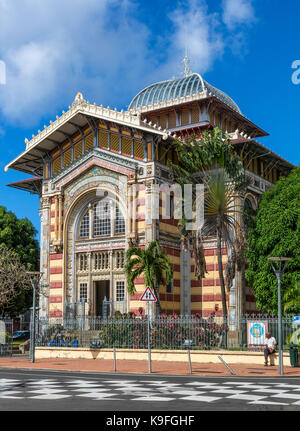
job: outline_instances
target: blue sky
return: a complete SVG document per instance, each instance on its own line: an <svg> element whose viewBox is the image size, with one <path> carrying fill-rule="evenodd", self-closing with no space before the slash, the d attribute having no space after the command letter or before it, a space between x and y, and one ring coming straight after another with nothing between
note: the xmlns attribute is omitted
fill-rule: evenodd
<svg viewBox="0 0 300 431"><path fill-rule="evenodd" d="M77 92L81 91L87 100L113 108L126 109L133 97L146 86L154 82L180 76L183 69L181 62L187 47L190 58L192 71L201 73L208 82L224 91L236 101L245 116L268 132L271 136L261 139L262 143L284 158L295 164L299 164L299 144L300 140L299 111L300 85L292 84L292 63L300 58L299 30L300 3L293 0L248 0L187 0L183 1L155 0L0 0L0 60L6 64L6 85L0 85L0 143L1 147L0 172L0 204L5 206L19 217L28 217L39 231L38 198L27 193L6 187L7 183L26 178L25 174L11 171L4 173L4 166L25 149L24 138L29 139L71 104Z"/></svg>

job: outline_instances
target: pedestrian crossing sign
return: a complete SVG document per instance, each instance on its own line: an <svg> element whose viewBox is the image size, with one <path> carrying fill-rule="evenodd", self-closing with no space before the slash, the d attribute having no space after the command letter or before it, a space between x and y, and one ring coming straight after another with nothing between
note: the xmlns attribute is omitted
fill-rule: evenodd
<svg viewBox="0 0 300 431"><path fill-rule="evenodd" d="M157 300L154 294L149 286L148 286L140 299L142 301L152 301L157 302Z"/></svg>

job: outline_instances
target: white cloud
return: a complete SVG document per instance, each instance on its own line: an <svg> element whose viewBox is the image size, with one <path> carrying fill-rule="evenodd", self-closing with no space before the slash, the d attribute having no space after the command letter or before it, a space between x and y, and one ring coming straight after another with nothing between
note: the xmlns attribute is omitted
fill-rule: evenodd
<svg viewBox="0 0 300 431"><path fill-rule="evenodd" d="M0 40L7 42L0 46L0 57L7 65L7 85L1 87L0 98L0 106L4 116L12 122L18 121L24 124L36 123L43 115L69 104L77 91L82 91L87 98L95 98L90 102L107 103L109 95L113 101L121 98L120 84L124 86L125 92L130 90L130 84L136 83L137 77L144 73L146 52L145 47L148 34L147 28L141 23L137 23L130 15L131 3L127 0L42 0L15 0L11 2L0 0Z"/></svg>
<svg viewBox="0 0 300 431"><path fill-rule="evenodd" d="M176 52L181 56L187 48L189 56L193 61L192 68L202 73L210 69L216 58L222 55L224 48L224 44L220 30L220 23L217 13L212 14L208 13L207 6L205 2L201 0L190 0L170 14L170 18L174 26L174 32L170 52L173 57Z"/></svg>
<svg viewBox="0 0 300 431"><path fill-rule="evenodd" d="M52 117L71 103L77 91L81 91L85 97L93 103L122 107L129 104L132 97L145 86L157 81L168 79L182 71L183 67L180 63L187 47L191 60L192 70L203 73L212 68L215 60L221 58L228 44L228 33L223 23L221 14L209 12L205 0L186 0L174 4L174 8L168 17L162 16L162 23L157 22L155 29L148 27L138 9L140 0L0 0L0 59L6 63L6 85L0 86L0 110L7 122L16 125L35 127L44 118ZM251 3L244 0L224 0L223 20L227 24L240 23L251 15L252 8L245 7ZM241 5L238 12L234 8Z"/></svg>
<svg viewBox="0 0 300 431"><path fill-rule="evenodd" d="M251 23L255 19L254 10L252 4L252 0L223 0L223 20L226 25L231 29L238 25L243 24Z"/></svg>

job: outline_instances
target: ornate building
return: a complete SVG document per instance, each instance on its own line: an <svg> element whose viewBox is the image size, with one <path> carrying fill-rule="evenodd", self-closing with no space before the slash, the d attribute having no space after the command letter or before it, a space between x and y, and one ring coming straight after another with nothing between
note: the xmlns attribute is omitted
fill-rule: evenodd
<svg viewBox="0 0 300 431"><path fill-rule="evenodd" d="M41 233L41 261L42 281L48 288L48 295L41 298L40 311L42 316L61 317L72 303L85 302L86 314L102 315L104 298L111 302L111 310L132 311L139 315L145 312L139 299L145 287L143 277L136 280L137 294L131 297L127 295L124 271L124 253L131 243L145 248L150 241L158 240L170 258L174 273L173 283L160 289L160 299L163 312L183 314L198 313L205 317L213 313L221 314L222 310L215 241L211 239L205 243L205 250L208 274L201 282L194 278L194 260L181 246L176 218L164 216L166 210L153 185L172 184L172 177L167 166L168 159L176 163L177 156L173 146L174 137L200 133L204 130L219 126L230 135L243 163L244 168L251 181L244 203L256 208L260 196L275 183L281 175L287 175L293 166L255 140L268 134L243 115L235 102L226 94L210 85L198 74L186 70L185 77L153 84L136 95L125 112L90 104L79 92L70 108L26 143L26 150L6 167L35 175L33 178L8 185L38 194L40 199ZM255 310L255 302L249 288L244 285L242 275L237 273L228 299L229 311L232 320L242 312ZM153 208L158 200L159 217L153 217ZM227 251L224 247L223 254L225 264Z"/></svg>

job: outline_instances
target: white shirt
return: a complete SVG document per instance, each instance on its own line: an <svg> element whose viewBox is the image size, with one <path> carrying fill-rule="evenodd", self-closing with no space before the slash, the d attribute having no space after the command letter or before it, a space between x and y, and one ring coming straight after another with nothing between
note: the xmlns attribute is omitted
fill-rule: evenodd
<svg viewBox="0 0 300 431"><path fill-rule="evenodd" d="M268 349L270 349L274 350L276 346L277 342L276 344L276 339L273 337L269 337L271 338L265 338L264 345L267 345Z"/></svg>

